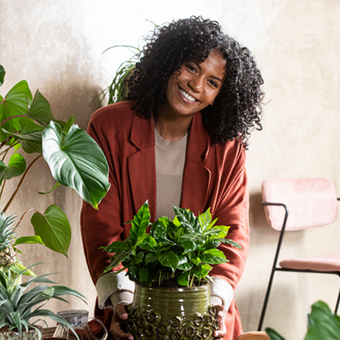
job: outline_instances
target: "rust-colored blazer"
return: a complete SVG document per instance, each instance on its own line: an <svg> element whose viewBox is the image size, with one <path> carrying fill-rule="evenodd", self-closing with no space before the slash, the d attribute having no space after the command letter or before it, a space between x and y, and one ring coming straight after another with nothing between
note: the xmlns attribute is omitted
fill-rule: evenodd
<svg viewBox="0 0 340 340"><path fill-rule="evenodd" d="M124 223L132 219L144 202L148 199L152 218L156 211L156 183L154 139L154 124L152 119L148 120L138 117L130 108L133 102L125 101L107 106L96 111L91 118L88 129L89 134L96 140L105 153L110 169L109 179L111 184L110 190L99 206L99 210L95 210L88 204L84 202L81 217L81 225L84 250L90 272L94 283L95 283L109 261L108 255L98 248L128 236L130 226ZM182 188L181 207L191 209L196 215L210 207L213 215L219 218L217 225L226 225L231 227L227 237L236 241L242 246L242 250L226 245L219 246L231 262L215 266L210 274L224 279L235 289L243 272L248 251L249 240L247 179L245 167L245 152L240 142L232 141L214 146L210 145L209 136L201 121L201 113L196 113L193 119L188 141ZM226 316L227 336L223 339L234 340L242 332L240 317L234 300ZM101 311L97 309L96 314L105 314L108 324L110 323L109 310Z"/></svg>

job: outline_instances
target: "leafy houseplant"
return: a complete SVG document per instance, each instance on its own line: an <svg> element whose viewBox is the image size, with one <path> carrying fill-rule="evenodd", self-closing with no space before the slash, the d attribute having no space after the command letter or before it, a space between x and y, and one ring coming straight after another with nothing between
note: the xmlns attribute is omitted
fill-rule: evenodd
<svg viewBox="0 0 340 340"><path fill-rule="evenodd" d="M70 324L63 318L49 310L40 308L49 300L56 299L67 302L62 296L67 295L71 295L79 298L86 302L84 296L76 291L67 287L58 285L49 286L45 284L56 284L45 276L52 274L35 276L23 283L21 281L21 276L25 274L29 269L27 268L16 275L15 279L9 279L3 271L0 271L0 329L2 329L0 333L0 339L8 339L5 334L11 333L11 339L23 339L30 329L35 330L33 338L40 339L41 335L40 327L34 326L39 320L30 324L31 318L44 317L48 317L57 322L65 325L71 329L77 337ZM39 283L39 285L29 290L27 290L33 283Z"/></svg>
<svg viewBox="0 0 340 340"><path fill-rule="evenodd" d="M97 208L99 203L109 189L108 176L108 166L104 154L94 140L74 123L76 117L72 116L65 122L55 119L48 102L38 90L33 97L26 81L19 81L4 97L0 96L0 187L0 202L2 203L6 187L6 182L16 177L21 178L1 210L4 215L12 203L28 173L36 162L43 157L49 166L56 183L50 192L57 188L60 184L74 189L83 199ZM63 211L57 205L51 204L44 213L35 211L31 220L36 235L18 238L13 246L25 243L34 243L43 244L54 251L67 255L71 236L71 230L69 222ZM6 258L12 255L10 247L5 246L0 253L0 262L6 262ZM33 154L37 155L29 165L26 164L25 154ZM0 84L3 83L5 72L1 65L0 72ZM18 225L28 212L35 209L30 209L21 216ZM10 268L21 270L18 265ZM0 241L2 236L0 232Z"/></svg>
<svg viewBox="0 0 340 340"><path fill-rule="evenodd" d="M127 324L127 330L139 339L141 333L145 336L169 336L173 339L194 339L199 336L210 340L213 331L216 327L216 316L213 308L209 307L210 303L209 285L205 284L213 265L223 263L228 261L222 251L216 248L222 243L241 248L236 242L225 238L229 230L228 226L216 226L209 209L196 217L191 211L174 206L176 217L172 220L166 217L162 217L150 224L150 209L146 201L133 219L126 223L131 223L130 235L123 241L116 241L104 248L108 253L114 253L109 266L105 269L105 273L115 268L121 263L122 267L116 274L127 269L127 274L131 280L137 283L134 298L133 304L128 307L129 317ZM150 234L145 231L151 225ZM145 324L141 319L149 321ZM199 305L193 304L195 300ZM185 305L186 301L190 304Z"/></svg>
<svg viewBox="0 0 340 340"><path fill-rule="evenodd" d="M32 317L41 316L47 316L60 323L70 326L66 321L50 311L42 308L46 301L52 298L64 301L61 295L71 295L84 299L81 294L67 287L55 285L51 286L45 285L56 283L46 278L47 275L35 276L31 269L34 265L26 268L16 257L19 245L31 243L42 244L56 252L67 255L71 237L71 229L70 224L64 212L55 204L50 205L44 213L31 209L24 212L17 223L14 215L6 216L6 212L12 203L28 173L40 158L44 158L56 182L50 192L54 190L61 185L74 189L81 198L96 208L109 189L108 176L108 167L104 154L94 140L74 123L75 119L72 115L66 122L55 119L48 102L38 90L33 97L26 81L21 81L10 89L6 96L0 98L0 200L2 208L0 214L0 340L4 336L8 338L13 338L13 333L4 335L4 331L11 330L16 330L20 339L30 329L36 327L29 322ZM31 219L35 234L30 236L17 237L18 232L17 228L21 223L26 214L31 211L35 211ZM8 181L17 177L17 187L12 191L5 185ZM26 154L36 154L35 158L27 166L26 161ZM0 87L3 83L5 74L4 69L0 64ZM22 275L30 275L34 277L22 284ZM41 283L29 291L25 290L33 283ZM3 204L5 193L10 198Z"/></svg>
<svg viewBox="0 0 340 340"><path fill-rule="evenodd" d="M304 340L340 340L340 317L333 313L331 311L327 305L323 301L319 301L312 305L312 310L310 314L308 314L308 330ZM265 331L267 333L271 340L286 340L281 335L271 328L267 327Z"/></svg>

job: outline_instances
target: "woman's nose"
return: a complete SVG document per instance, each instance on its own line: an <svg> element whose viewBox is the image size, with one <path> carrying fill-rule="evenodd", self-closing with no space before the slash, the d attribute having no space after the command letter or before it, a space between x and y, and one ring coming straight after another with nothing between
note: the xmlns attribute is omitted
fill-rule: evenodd
<svg viewBox="0 0 340 340"><path fill-rule="evenodd" d="M201 77L194 77L196 78L191 79L188 84L193 91L197 92L201 92L203 87L203 78Z"/></svg>

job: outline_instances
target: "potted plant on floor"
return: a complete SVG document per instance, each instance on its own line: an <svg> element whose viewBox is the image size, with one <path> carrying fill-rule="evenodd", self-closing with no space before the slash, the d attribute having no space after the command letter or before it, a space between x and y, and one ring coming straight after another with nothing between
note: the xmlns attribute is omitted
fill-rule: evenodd
<svg viewBox="0 0 340 340"><path fill-rule="evenodd" d="M69 288L61 286L47 286L46 283L55 283L45 277L48 275L37 276L29 269L33 266L26 268L16 257L19 245L31 243L42 244L52 250L67 256L71 238L71 229L70 224L64 212L55 204L51 205L42 213L31 208L23 213L19 221L14 222L15 216L6 216L6 212L11 205L28 173L39 160L44 158L56 182L50 192L62 185L74 189L82 199L86 201L96 208L109 189L108 174L108 167L104 154L94 140L74 123L75 119L73 115L65 122L54 118L49 104L45 97L38 91L32 96L27 82L23 80L13 86L4 97L0 96L0 200L1 204L0 221L0 333L1 337L6 329L16 329L20 337L31 327L30 321L31 317L42 316L47 316L58 322L65 321L50 311L41 308L41 304L52 298L65 301L60 295L73 295L84 299L81 294ZM18 228L25 216L32 210L36 211L30 220L35 234L17 238ZM7 181L17 179L15 190L8 189ZM4 69L0 64L0 87L3 83L5 74ZM23 284L21 279L23 275L34 275L31 279ZM36 154L35 158L27 166L27 154ZM25 291L32 283L44 283L29 291ZM5 193L9 197L3 205Z"/></svg>
<svg viewBox="0 0 340 340"><path fill-rule="evenodd" d="M222 243L241 248L236 242L225 238L228 232L229 226L215 226L217 219L213 220L209 209L197 217L191 212L182 208L174 207L176 217L172 220L163 216L151 224L149 207L146 201L131 222L131 228L129 236L123 241L114 242L103 249L108 252L114 254L104 273L108 272L122 264L122 268L115 273L126 270L130 280L134 281L136 285L133 303L128 306L129 319L126 323L126 331L132 334L137 339L159 337L175 339L212 339L212 333L217 328L216 315L214 308L210 306L210 291L207 283L208 275L213 265L228 261L222 251L216 248ZM150 225L150 233L145 232Z"/></svg>

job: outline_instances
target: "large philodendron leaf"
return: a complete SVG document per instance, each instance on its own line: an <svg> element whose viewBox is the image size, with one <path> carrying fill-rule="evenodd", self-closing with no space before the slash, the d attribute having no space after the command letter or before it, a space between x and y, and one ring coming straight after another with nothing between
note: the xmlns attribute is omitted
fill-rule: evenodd
<svg viewBox="0 0 340 340"><path fill-rule="evenodd" d="M26 162L23 156L22 155L17 153L13 153L11 156L7 165L0 160L0 185L4 179L5 180L6 180L19 176L24 173L24 172L26 168Z"/></svg>
<svg viewBox="0 0 340 340"><path fill-rule="evenodd" d="M332 312L331 311L327 304L321 301L318 301L312 305L312 312L308 316L308 331L306 335L305 340L316 340L325 339L340 340L340 317Z"/></svg>
<svg viewBox="0 0 340 340"><path fill-rule="evenodd" d="M43 215L37 212L32 216L31 221L35 231L35 234L39 236L46 246L50 249L59 253L61 253L67 256L71 238L71 228L68 220L66 216L63 212L58 206L54 205L50 205L47 209Z"/></svg>
<svg viewBox="0 0 340 340"><path fill-rule="evenodd" d="M83 199L97 209L99 203L104 197L110 186L108 179L108 175L109 171L107 162L104 154L98 145L84 130L79 128L77 125L73 125L64 138L60 125L52 122L44 129L43 136L43 155L50 168L54 178L63 185L74 189L80 196Z"/></svg>
<svg viewBox="0 0 340 340"><path fill-rule="evenodd" d="M26 81L23 80L12 87L5 97L1 99L0 110L0 123L11 117L18 115L22 115L26 113L28 109L28 105L30 105L32 100L32 95L30 90ZM5 123L0 126L8 131L13 132L19 131L20 129L19 119L15 118L9 120ZM3 142L8 136L0 129L0 142Z"/></svg>

